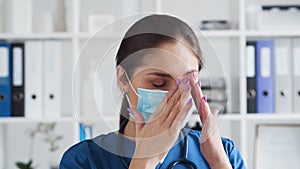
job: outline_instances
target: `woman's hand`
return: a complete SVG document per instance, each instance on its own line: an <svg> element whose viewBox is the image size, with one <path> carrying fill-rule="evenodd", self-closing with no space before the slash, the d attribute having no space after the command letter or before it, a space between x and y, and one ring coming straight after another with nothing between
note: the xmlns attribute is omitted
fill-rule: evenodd
<svg viewBox="0 0 300 169"><path fill-rule="evenodd" d="M186 78L182 81L179 79L176 84L178 85L172 89L168 92L166 96L149 119L150 122L144 123L144 119L140 112L132 108L127 110L134 115L135 127L135 134L136 148L129 168L136 168L140 167L145 168L154 168L158 163L162 159L175 143L178 137L183 122L186 116L192 105L192 97L186 102L190 94L191 88L189 79Z"/></svg>
<svg viewBox="0 0 300 169"><path fill-rule="evenodd" d="M202 123L203 128L202 129L202 133L200 143L200 150L202 154L212 169L216 168L220 169L221 168L227 169L232 168L228 158L223 147L220 134L218 128L216 120L216 117L218 113L218 110L211 110L207 102L207 98L203 94L201 90L201 84L199 80L198 82L198 75L193 73L193 77L191 81L192 95L193 98L200 116L200 119Z"/></svg>

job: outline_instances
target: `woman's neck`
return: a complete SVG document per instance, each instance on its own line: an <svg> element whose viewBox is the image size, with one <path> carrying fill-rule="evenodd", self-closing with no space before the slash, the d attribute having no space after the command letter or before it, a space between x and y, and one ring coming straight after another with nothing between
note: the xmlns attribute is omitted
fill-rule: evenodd
<svg viewBox="0 0 300 169"><path fill-rule="evenodd" d="M124 132L124 136L131 140L134 140L135 136L135 125L133 121L129 120L126 126L125 127Z"/></svg>

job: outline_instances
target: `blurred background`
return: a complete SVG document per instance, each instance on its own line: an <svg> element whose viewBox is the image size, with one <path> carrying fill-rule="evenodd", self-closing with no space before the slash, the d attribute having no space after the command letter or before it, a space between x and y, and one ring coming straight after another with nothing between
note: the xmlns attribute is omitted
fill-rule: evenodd
<svg viewBox="0 0 300 169"><path fill-rule="evenodd" d="M222 136L233 139L242 154L248 168L266 169L271 168L299 168L300 150L300 0L213 0L209 1L199 0L182 1L178 0L132 0L122 1L112 0L108 1L100 0L0 0L0 169L17 169L23 164L31 164L36 169L58 168L59 162L64 151L72 145L86 139L118 129L119 115L113 103L106 98L115 89L109 84L106 88L104 79L109 78L114 83L114 56L124 32L140 17L153 13L173 15L191 24L194 30L200 31L199 39L206 58L206 71L200 78L203 83L203 89L211 106L222 110L219 116L219 126ZM201 125L196 111L187 126L201 131ZM114 50L107 54L109 59L102 61L96 54L103 53L112 46ZM118 21L117 25L102 26ZM201 37L207 41L201 43ZM121 18L128 18L125 23Z"/></svg>

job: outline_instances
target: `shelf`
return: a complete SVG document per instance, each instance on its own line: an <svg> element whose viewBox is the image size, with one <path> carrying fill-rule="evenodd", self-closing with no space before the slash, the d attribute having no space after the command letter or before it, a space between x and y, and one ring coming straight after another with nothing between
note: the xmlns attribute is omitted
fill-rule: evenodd
<svg viewBox="0 0 300 169"><path fill-rule="evenodd" d="M249 114L245 115L245 118L248 120L296 120L300 121L300 113L296 114L295 113L293 114Z"/></svg>
<svg viewBox="0 0 300 169"><path fill-rule="evenodd" d="M18 117L1 117L0 120L0 125L2 124L19 123L28 123L43 122L47 123L48 122L73 122L74 120L74 118L72 117L67 117L51 118L34 118Z"/></svg>
<svg viewBox="0 0 300 169"><path fill-rule="evenodd" d="M202 34L208 37L219 38L235 37L239 37L240 33L238 30L199 30L201 33ZM97 35L97 38L109 39L120 38L124 36L123 34L119 32L103 33L104 34L96 33L83 32L76 34L76 36L81 39L88 39L94 35Z"/></svg>
<svg viewBox="0 0 300 169"><path fill-rule="evenodd" d="M221 114L223 115L218 115L218 117L220 120L224 120L237 121L241 120L242 116L239 114Z"/></svg>
<svg viewBox="0 0 300 169"><path fill-rule="evenodd" d="M76 37L80 39L88 39L94 36L96 36L96 38L107 39L118 39L124 36L122 33L118 32L102 33L98 33L94 32L96 33L85 32L81 32L81 33L76 34Z"/></svg>
<svg viewBox="0 0 300 169"><path fill-rule="evenodd" d="M289 30L281 31L266 31L252 30L248 30L250 31L246 31L246 36L249 37L294 37L299 36L300 38L300 31Z"/></svg>
<svg viewBox="0 0 300 169"><path fill-rule="evenodd" d="M98 116L100 117L80 117L79 120L77 118L76 120L80 122L87 123L97 123L105 121L110 122L114 122L118 123L119 121L119 116L106 116L102 117Z"/></svg>
<svg viewBox="0 0 300 169"><path fill-rule="evenodd" d="M205 35L205 36L210 37L224 38L229 37L239 37L240 33L238 30L201 30L199 31Z"/></svg>
<svg viewBox="0 0 300 169"><path fill-rule="evenodd" d="M244 115L238 114L226 114L218 115L218 119L221 120L235 121L239 121L243 119L248 120L246 121L253 120L296 120L300 121L300 113L296 114L295 113L293 114L248 114Z"/></svg>
<svg viewBox="0 0 300 169"><path fill-rule="evenodd" d="M21 39L69 39L73 38L75 34L71 33L59 32L55 33L41 33L23 34L14 34L6 33L0 34L0 39L8 40Z"/></svg>
<svg viewBox="0 0 300 169"><path fill-rule="evenodd" d="M80 39L88 39L94 35L97 35L97 38L109 39L113 39L123 37L123 34L119 32L115 32L99 34L91 33L87 32L73 33L59 32L55 32L57 33L43 33L21 34L16 34L4 33L0 34L0 38L1 40L20 39L71 39L75 37L79 38ZM300 31L264 31L250 30L245 33L247 37L296 37L300 37ZM200 32L204 35L208 37L215 38L222 38L239 37L242 33L238 30L200 30Z"/></svg>

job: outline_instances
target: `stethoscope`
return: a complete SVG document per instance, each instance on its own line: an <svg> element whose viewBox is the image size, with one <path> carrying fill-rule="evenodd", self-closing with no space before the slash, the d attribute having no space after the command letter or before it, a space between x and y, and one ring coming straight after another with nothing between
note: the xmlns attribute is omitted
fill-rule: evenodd
<svg viewBox="0 0 300 169"><path fill-rule="evenodd" d="M188 143L186 131L183 128L181 131L184 137L184 157L174 161L168 165L170 166L166 167L169 169L173 169L176 165L184 165L189 167L187 168L197 169L197 166L191 161L187 159L188 151ZM123 121L118 132L119 134L123 134L127 123L128 123L128 119L127 119ZM126 162L123 156L121 155L119 156L122 162L125 167L125 168L129 168L129 167ZM120 148L118 147L117 147L118 149Z"/></svg>

